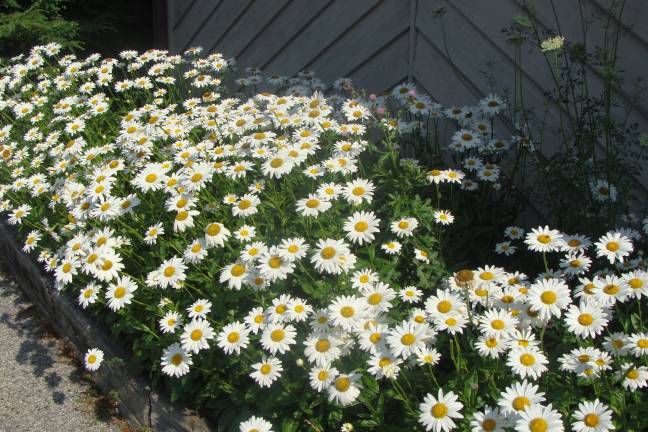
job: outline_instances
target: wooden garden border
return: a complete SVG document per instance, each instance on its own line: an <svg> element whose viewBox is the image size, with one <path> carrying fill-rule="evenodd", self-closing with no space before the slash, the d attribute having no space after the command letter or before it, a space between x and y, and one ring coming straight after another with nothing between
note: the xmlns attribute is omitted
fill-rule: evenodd
<svg viewBox="0 0 648 432"><path fill-rule="evenodd" d="M81 360L89 347L98 347L104 352L106 360L93 376L100 389L105 392L116 390L118 394L119 413L133 426L144 426L156 431L207 431L211 430L206 420L190 410L172 403L166 396L153 392L145 379L129 375L125 365L118 362L110 362L111 358L129 359L130 355L114 339L105 329L97 327L87 314L64 294L55 290L52 280L36 262L22 251L17 240L18 236L15 229L0 220L0 260L6 264L7 269L16 280L25 293L56 332Z"/></svg>

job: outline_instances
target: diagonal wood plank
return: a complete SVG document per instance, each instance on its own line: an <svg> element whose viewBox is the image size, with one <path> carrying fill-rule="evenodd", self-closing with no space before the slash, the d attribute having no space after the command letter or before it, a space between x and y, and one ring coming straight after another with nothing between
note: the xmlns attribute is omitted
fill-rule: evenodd
<svg viewBox="0 0 648 432"><path fill-rule="evenodd" d="M314 70L320 78L327 82L349 74L356 68L380 51L381 48L405 32L409 30L409 18L410 12L409 8L403 8L401 2L387 1L379 4L361 19L348 29L330 45L322 50L315 58L303 67ZM399 60L407 65L407 58L403 57L405 58ZM405 46L405 56L408 48Z"/></svg>
<svg viewBox="0 0 648 432"><path fill-rule="evenodd" d="M183 18L173 29L173 34L170 38L170 48L174 53L182 52L190 45L192 40L207 22L209 18L218 8L222 0L195 0L185 13ZM187 0L175 0L175 3L187 3Z"/></svg>
<svg viewBox="0 0 648 432"><path fill-rule="evenodd" d="M239 53L249 44L256 39L257 35L272 21L277 18L277 15L283 12L285 7L291 0L274 0L269 2L257 0L253 2L240 18L222 37L218 42L209 47L208 52L218 51L227 57L238 57Z"/></svg>
<svg viewBox="0 0 648 432"><path fill-rule="evenodd" d="M624 7L622 18L622 22L631 33L639 39L645 46L648 50L648 26L646 26L646 22L648 22L648 4L644 1L626 1ZM611 0L591 0L597 5L604 10L609 11L615 1Z"/></svg>
<svg viewBox="0 0 648 432"><path fill-rule="evenodd" d="M332 4L333 0L312 0L308 1L296 0L290 2L284 10L274 19L255 37L254 41L243 49L239 54L238 61L242 64L259 67L269 62L274 55L278 52L306 27L327 7Z"/></svg>
<svg viewBox="0 0 648 432"><path fill-rule="evenodd" d="M200 46L206 49L212 46L220 40L245 12L253 0L222 0L214 11L213 10L203 25L186 45L185 49L190 46Z"/></svg>
<svg viewBox="0 0 648 432"><path fill-rule="evenodd" d="M319 56L321 52L358 21L381 1L377 0L356 0L352 2L337 0L318 14L312 22L297 35L262 67L272 73L280 73L290 75L294 75Z"/></svg>
<svg viewBox="0 0 648 432"><path fill-rule="evenodd" d="M171 3L169 8L167 9L173 14L172 27L174 31L185 17L188 11L193 7L197 0L168 0L168 3Z"/></svg>
<svg viewBox="0 0 648 432"><path fill-rule="evenodd" d="M403 33L369 58L369 60L363 63L353 71L345 75L351 78L354 83L357 83L356 87L364 89L371 93L380 94L392 88L407 79L407 60L408 33Z"/></svg>

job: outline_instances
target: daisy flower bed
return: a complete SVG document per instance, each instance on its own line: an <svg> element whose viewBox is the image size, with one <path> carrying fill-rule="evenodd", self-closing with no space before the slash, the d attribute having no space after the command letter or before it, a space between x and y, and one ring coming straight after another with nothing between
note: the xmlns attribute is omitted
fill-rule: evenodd
<svg viewBox="0 0 648 432"><path fill-rule="evenodd" d="M39 47L0 70L0 209L23 236L23 250L33 255L53 277L57 289L69 294L101 325L107 326L132 353L130 369L149 376L154 386L238 431L416 430L527 431L642 431L648 426L644 389L648 384L648 335L641 307L648 290L648 277L629 232L610 231L595 242L540 226L524 236L522 227L510 227L499 252L522 246L542 256L545 267L537 277L491 265L464 270L444 261L444 240L457 215L441 206L443 195L469 193L476 182L491 183L501 168L468 152L486 146L492 156L510 144L493 138L491 119L505 102L494 96L482 103L483 118L467 122L462 110L448 110L447 117L459 123L449 148L463 153L457 162L476 172L473 182L459 169L425 169L400 156L402 121L385 116L389 100L323 95L314 79L308 92L296 85L279 91L237 95L220 82L229 80L230 62L216 53L200 59L194 49L179 57L162 51L124 52L119 60L61 55L57 44ZM439 107L422 97L408 99L410 112L442 113ZM109 361L99 347L88 352L84 360L90 371ZM396 101L400 94L413 94L406 85L394 90Z"/></svg>

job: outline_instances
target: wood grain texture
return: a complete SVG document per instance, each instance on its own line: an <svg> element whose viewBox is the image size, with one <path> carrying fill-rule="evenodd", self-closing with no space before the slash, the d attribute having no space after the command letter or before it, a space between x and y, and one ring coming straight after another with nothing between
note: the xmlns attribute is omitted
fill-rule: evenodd
<svg viewBox="0 0 648 432"><path fill-rule="evenodd" d="M409 8L404 8L400 2L384 1L376 6L371 12L346 31L330 45L321 51L321 54L304 66L315 71L317 75L326 82L330 82L341 76L347 76L363 63L373 56L379 56L382 48L409 30ZM407 66L407 57L398 59ZM405 45L403 53L408 53ZM383 74L389 70L382 69Z"/></svg>
<svg viewBox="0 0 648 432"><path fill-rule="evenodd" d="M320 56L323 51L345 32L355 25L374 7L380 2L376 0L356 0L352 2L338 1L332 3L317 15L311 23L301 31L268 62L261 66L269 73L281 73L291 76L297 73Z"/></svg>

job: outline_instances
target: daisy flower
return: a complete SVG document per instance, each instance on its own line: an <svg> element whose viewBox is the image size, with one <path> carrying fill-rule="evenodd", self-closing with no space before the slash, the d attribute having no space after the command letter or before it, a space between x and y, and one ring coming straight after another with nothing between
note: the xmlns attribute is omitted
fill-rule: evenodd
<svg viewBox="0 0 648 432"><path fill-rule="evenodd" d="M586 401L579 403L578 408L573 414L573 418L577 421L572 422L572 430L575 432L607 432L612 430L615 428L612 420L612 411L597 399L592 402Z"/></svg>
<svg viewBox="0 0 648 432"><path fill-rule="evenodd" d="M331 383L328 387L328 401L334 401L343 406L351 405L358 397L360 393L360 385L359 381L361 377L358 373L351 373L349 374L339 374Z"/></svg>
<svg viewBox="0 0 648 432"><path fill-rule="evenodd" d="M309 194L308 198L301 199L296 202L297 210L301 215L306 216L310 216L317 217L321 213L331 208L332 205L330 201L325 200L321 198L315 194Z"/></svg>
<svg viewBox="0 0 648 432"><path fill-rule="evenodd" d="M264 356L261 361L252 365L253 371L250 375L260 387L270 387L281 375L283 369L281 361L275 357L266 357Z"/></svg>
<svg viewBox="0 0 648 432"><path fill-rule="evenodd" d="M116 311L131 303L131 299L133 298L133 293L137 288L137 283L128 276L122 276L117 279L117 281L109 286L106 293L106 298L108 301L108 305L111 310Z"/></svg>
<svg viewBox="0 0 648 432"><path fill-rule="evenodd" d="M479 321L480 330L483 335L507 338L515 332L518 321L509 311L491 309L486 311L480 316Z"/></svg>
<svg viewBox="0 0 648 432"><path fill-rule="evenodd" d="M359 211L361 212L356 212L351 216L349 216L344 224L343 228L346 233L346 237L353 243L357 243L361 245L365 243L370 243L375 239L374 234L380 231L379 226L380 219L377 218L373 212L369 212Z"/></svg>
<svg viewBox="0 0 648 432"><path fill-rule="evenodd" d="M348 181L342 190L342 194L349 203L353 205L358 205L365 201L371 203L375 187L372 182L364 179L358 179L349 182Z"/></svg>
<svg viewBox="0 0 648 432"><path fill-rule="evenodd" d="M407 359L418 350L425 348L425 342L430 336L431 331L427 324L420 324L404 321L399 325L394 327L390 332L387 338L388 343L394 356L402 357L403 359Z"/></svg>
<svg viewBox="0 0 648 432"><path fill-rule="evenodd" d="M339 296L330 303L328 310L330 314L330 318L334 325L342 327L344 330L349 331L356 329L360 322L364 317L367 311L367 304L364 299L351 296Z"/></svg>
<svg viewBox="0 0 648 432"><path fill-rule="evenodd" d="M296 330L292 325L285 326L282 324L269 324L263 331L261 338L261 344L265 350L274 355L278 352L282 354L290 350L290 345L295 344Z"/></svg>
<svg viewBox="0 0 648 432"><path fill-rule="evenodd" d="M186 309L189 315L189 318L205 318L211 310L212 303L210 301L203 299L199 299Z"/></svg>
<svg viewBox="0 0 648 432"><path fill-rule="evenodd" d="M313 389L319 392L321 392L330 385L332 381L336 378L339 373L337 369L333 368L328 365L324 365L326 366L312 368L310 372L309 371L310 384Z"/></svg>
<svg viewBox="0 0 648 432"><path fill-rule="evenodd" d="M642 295L648 297L648 272L641 270L637 270L627 273L625 273L622 277L624 281L630 289L631 296L641 300Z"/></svg>
<svg viewBox="0 0 648 432"><path fill-rule="evenodd" d="M329 334L323 333L309 336L304 342L305 349L304 352L309 362L318 366L323 366L328 365L340 357L342 351L339 347L343 344L340 340Z"/></svg>
<svg viewBox="0 0 648 432"><path fill-rule="evenodd" d="M627 339L627 343L628 347L636 357L641 357L644 355L648 355L648 333L639 333L635 334L631 334Z"/></svg>
<svg viewBox="0 0 648 432"><path fill-rule="evenodd" d="M633 251L633 246L629 238L619 233L610 232L600 238L595 244L597 251L597 257L604 257L609 260L610 264L614 264L615 261L621 261Z"/></svg>
<svg viewBox="0 0 648 432"><path fill-rule="evenodd" d="M235 322L224 326L217 338L218 345L226 354L230 354L235 351L237 355L240 354L240 350L247 347L249 340L249 333L245 325L239 322Z"/></svg>
<svg viewBox="0 0 648 432"><path fill-rule="evenodd" d="M205 227L205 234L204 236L206 247L210 248L215 247L222 247L230 235L230 231L222 224L217 222L212 222Z"/></svg>
<svg viewBox="0 0 648 432"><path fill-rule="evenodd" d="M84 309L88 307L89 304L94 304L97 298L100 291L100 286L95 283L91 282L79 293L78 302Z"/></svg>
<svg viewBox="0 0 648 432"><path fill-rule="evenodd" d="M421 413L419 417L419 422L425 427L426 431L445 432L452 430L456 427L454 420L464 418L460 412L463 407L462 403L458 401L458 396L451 391L445 394L442 389L439 389L437 397L429 393L424 397L424 402L419 405Z"/></svg>
<svg viewBox="0 0 648 432"><path fill-rule="evenodd" d="M392 222L390 226L392 232L396 234L400 238L413 236L413 231L418 227L418 221L414 218L402 218L398 220L393 222Z"/></svg>
<svg viewBox="0 0 648 432"><path fill-rule="evenodd" d="M513 245L512 245L510 241L505 241L503 242L497 243L495 246L495 252L498 254L502 255L509 256L513 254L517 251L517 247Z"/></svg>
<svg viewBox="0 0 648 432"><path fill-rule="evenodd" d="M341 274L345 269L345 259L351 254L350 250L345 242L341 240L329 239L324 240L320 239L317 244L317 249L311 257L311 262L318 271L331 274Z"/></svg>
<svg viewBox="0 0 648 432"><path fill-rule="evenodd" d="M209 348L208 340L213 339L214 335L214 332L210 324L206 320L200 319L194 319L185 325L181 338L182 348L187 351L197 353L202 349L206 349Z"/></svg>
<svg viewBox="0 0 648 432"><path fill-rule="evenodd" d="M169 311L159 320L159 326L163 333L169 333L173 334L178 327L182 325L182 319L181 315L177 312Z"/></svg>
<svg viewBox="0 0 648 432"><path fill-rule="evenodd" d="M544 393L538 392L539 387L524 380L520 383L514 383L505 390L498 401L498 405L501 407L503 415L507 415L515 414L519 415L528 408L545 402Z"/></svg>
<svg viewBox="0 0 648 432"><path fill-rule="evenodd" d="M445 210L436 210L438 211L434 211L433 217L434 217L435 222L443 225L447 225L451 224L454 220L454 217L449 211Z"/></svg>
<svg viewBox="0 0 648 432"><path fill-rule="evenodd" d="M639 388L643 388L648 386L648 368L644 366L637 367L630 363L623 363L620 369L617 373L617 378L622 380L621 384L626 390L634 391Z"/></svg>
<svg viewBox="0 0 648 432"><path fill-rule="evenodd" d="M228 288L233 289L240 290L243 282L250 277L249 269L247 268L245 263L241 262L236 262L226 266L221 270L219 280L222 284L223 283L227 282Z"/></svg>
<svg viewBox="0 0 648 432"><path fill-rule="evenodd" d="M84 357L85 369L92 371L97 371L103 361L104 355L103 351L96 348L92 348L87 351Z"/></svg>
<svg viewBox="0 0 648 432"><path fill-rule="evenodd" d="M479 411L474 414L470 424L472 432L505 432L505 428L510 427L509 421L501 414L499 408L491 408L490 406L486 406L483 411Z"/></svg>
<svg viewBox="0 0 648 432"><path fill-rule="evenodd" d="M252 416L248 420L244 421L239 424L239 432L273 432L271 423L260 417Z"/></svg>
<svg viewBox="0 0 648 432"><path fill-rule="evenodd" d="M537 252L551 252L559 250L563 243L563 238L561 233L557 230L551 229L547 226L532 229L532 232L528 233L526 236L525 242L530 250Z"/></svg>
<svg viewBox="0 0 648 432"><path fill-rule="evenodd" d="M422 292L417 288L413 286L407 286L398 293L401 300L407 303L416 303L421 300Z"/></svg>
<svg viewBox="0 0 648 432"><path fill-rule="evenodd" d="M162 371L164 374L174 377L180 377L188 373L191 365L193 365L191 355L182 348L179 343L175 343L164 349L163 354L161 359Z"/></svg>
<svg viewBox="0 0 648 432"><path fill-rule="evenodd" d="M533 431L552 432L563 432L564 428L561 416L558 411L554 410L551 404L547 406L533 405L518 413L520 417L515 424L515 430L521 432Z"/></svg>
<svg viewBox="0 0 648 432"><path fill-rule="evenodd" d="M186 277L185 271L187 268L182 258L174 257L164 261L157 270L158 283L161 288L166 288L170 286L177 289L180 288Z"/></svg>
<svg viewBox="0 0 648 432"><path fill-rule="evenodd" d="M542 319L548 319L552 317L561 317L561 311L567 307L571 302L568 286L562 281L558 279L551 278L539 280L531 286L528 293L528 302L532 310L539 313Z"/></svg>
<svg viewBox="0 0 648 432"><path fill-rule="evenodd" d="M151 226L147 228L144 239L145 244L152 245L156 243L158 237L164 234L164 229L161 222Z"/></svg>
<svg viewBox="0 0 648 432"><path fill-rule="evenodd" d="M529 377L533 379L538 379L542 374L548 370L546 366L548 360L544 354L536 347L516 347L509 351L507 364L513 371L516 374L523 378Z"/></svg>
<svg viewBox="0 0 648 432"><path fill-rule="evenodd" d="M389 241L389 242L382 244L381 247L385 253L390 254L390 255L399 253L402 247L402 246L399 242L395 241Z"/></svg>
<svg viewBox="0 0 648 432"><path fill-rule="evenodd" d="M609 314L598 305L588 302L584 302L577 306L572 305L565 316L565 324L570 332L582 338L594 338L600 334L607 326L609 319Z"/></svg>

